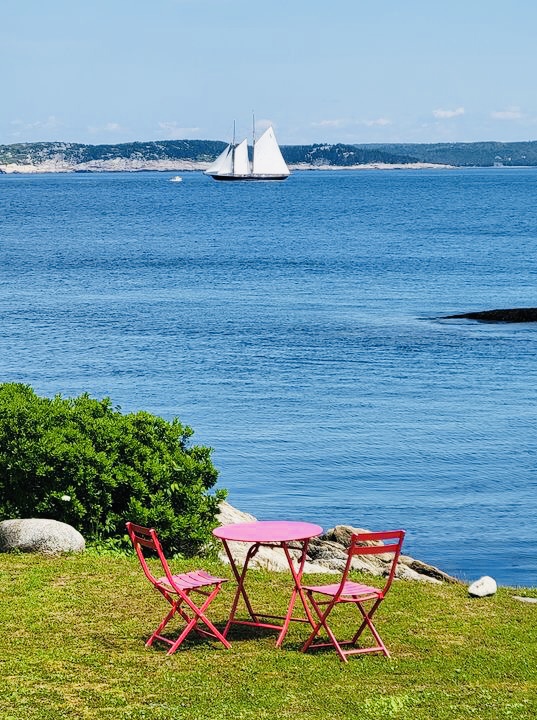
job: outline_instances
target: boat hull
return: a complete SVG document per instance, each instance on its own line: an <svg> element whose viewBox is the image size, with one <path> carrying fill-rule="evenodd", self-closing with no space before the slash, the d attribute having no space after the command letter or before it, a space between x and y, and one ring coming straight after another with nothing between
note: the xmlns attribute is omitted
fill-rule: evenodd
<svg viewBox="0 0 537 720"><path fill-rule="evenodd" d="M239 175L209 174L214 180L223 181L281 181L287 179L288 175L243 175Z"/></svg>

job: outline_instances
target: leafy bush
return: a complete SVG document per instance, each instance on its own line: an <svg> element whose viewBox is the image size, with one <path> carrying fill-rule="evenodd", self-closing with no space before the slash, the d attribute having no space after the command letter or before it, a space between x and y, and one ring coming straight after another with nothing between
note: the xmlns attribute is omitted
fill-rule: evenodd
<svg viewBox="0 0 537 720"><path fill-rule="evenodd" d="M211 448L188 445L193 431L175 419L170 422L144 411L126 414L112 407L110 399L96 400L85 394L75 398L41 398L26 384L0 383L0 518L43 517L55 519L72 525L90 541L124 537L126 520L156 527L168 552L189 555L196 553L209 542L219 501L226 495L225 491L207 492L216 484L217 472L211 461Z"/></svg>

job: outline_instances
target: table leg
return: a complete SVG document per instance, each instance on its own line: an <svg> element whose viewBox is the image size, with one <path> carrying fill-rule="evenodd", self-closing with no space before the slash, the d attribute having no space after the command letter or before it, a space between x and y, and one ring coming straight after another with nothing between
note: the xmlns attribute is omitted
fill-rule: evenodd
<svg viewBox="0 0 537 720"><path fill-rule="evenodd" d="M253 622L260 622L252 607L244 585L246 575L249 563L258 551L260 546L256 543L250 547L246 555L244 565L240 573L230 550L226 540L222 540L233 573L237 582L237 586L228 621L222 634L225 638L234 620L239 600L242 595L244 601L249 614Z"/></svg>
<svg viewBox="0 0 537 720"><path fill-rule="evenodd" d="M306 560L309 539L302 541L302 549L298 564L298 569L295 571L293 559L289 551L289 544L282 541L281 546L287 559L294 582L294 586L289 603L283 626L276 643L276 647L281 647L288 630L292 617L297 595L299 596L305 611L308 623L314 627L315 623L301 587L301 581Z"/></svg>

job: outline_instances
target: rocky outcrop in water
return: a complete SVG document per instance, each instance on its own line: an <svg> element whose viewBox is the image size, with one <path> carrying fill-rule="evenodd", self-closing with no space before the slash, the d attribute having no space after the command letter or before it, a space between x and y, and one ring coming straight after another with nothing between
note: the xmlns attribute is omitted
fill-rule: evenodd
<svg viewBox="0 0 537 720"><path fill-rule="evenodd" d="M481 322L512 323L518 323L537 322L537 308L530 307L528 308L499 309L456 314L445 316L441 319L467 319L476 320Z"/></svg>

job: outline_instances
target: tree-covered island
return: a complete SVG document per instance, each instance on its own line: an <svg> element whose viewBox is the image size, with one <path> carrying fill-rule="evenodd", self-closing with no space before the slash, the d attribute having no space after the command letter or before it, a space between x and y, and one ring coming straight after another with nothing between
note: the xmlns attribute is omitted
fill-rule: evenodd
<svg viewBox="0 0 537 720"><path fill-rule="evenodd" d="M111 145L92 145L58 142L24 143L0 146L0 172L73 172L157 170L204 170L226 146L226 142L210 140L170 140L171 141L136 142ZM495 142L363 145L334 144L291 145L281 147L284 158L291 168L311 168L326 167L343 168L374 165L379 166L415 166L421 164L461 167L526 166L537 166L537 141L506 143Z"/></svg>

